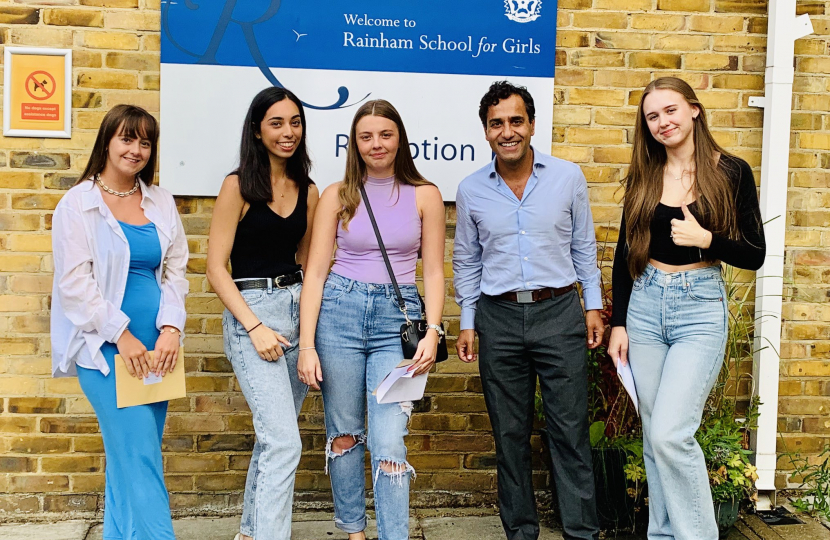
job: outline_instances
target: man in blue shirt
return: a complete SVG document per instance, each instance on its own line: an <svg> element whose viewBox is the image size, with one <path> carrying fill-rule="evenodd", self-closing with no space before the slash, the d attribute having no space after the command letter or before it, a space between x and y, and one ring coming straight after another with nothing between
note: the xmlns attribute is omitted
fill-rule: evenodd
<svg viewBox="0 0 830 540"><path fill-rule="evenodd" d="M587 347L597 347L605 330L599 314L602 304L595 236L585 179L578 165L540 153L529 144L535 128L533 99L526 89L506 82L495 82L481 100L479 114L496 159L461 182L456 195L457 219L453 261L456 298L462 310L457 352L462 361L475 362L474 341L478 332L482 387L496 442L500 514L508 540L537 540L539 528L532 483L530 438L537 375L541 389L565 539L597 539L599 531L596 513L587 414ZM581 283L586 311L585 316L574 282Z"/></svg>

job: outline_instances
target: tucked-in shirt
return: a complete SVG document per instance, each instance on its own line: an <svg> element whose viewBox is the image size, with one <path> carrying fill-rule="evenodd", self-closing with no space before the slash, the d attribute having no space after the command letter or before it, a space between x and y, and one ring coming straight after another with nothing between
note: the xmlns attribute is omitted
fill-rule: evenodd
<svg viewBox="0 0 830 540"><path fill-rule="evenodd" d="M738 268L757 270L763 265L766 254L766 244L756 188L751 167L739 157L723 155L718 164L729 179L733 190L739 237L735 240L719 234L712 234L710 247L706 249L690 246L677 246L671 238L671 223L672 219L685 220L682 208L667 206L659 202L649 225L650 235L649 258L665 264L678 266L707 261L721 261ZM622 216L612 275L613 312L611 319L611 327L626 326L627 311L634 281L628 269L628 244L625 215ZM702 218L694 202L686 206L700 222Z"/></svg>
<svg viewBox="0 0 830 540"><path fill-rule="evenodd" d="M564 287L578 281L582 286L585 309L602 309L602 303L594 226L588 198L586 179L577 165L533 150L534 160L532 173L528 180L520 201L497 172L495 160L463 180L458 189L456 201L457 217L453 262L456 300L461 307L461 329L473 329L476 306L480 294L491 296L517 291Z"/></svg>
<svg viewBox="0 0 830 540"><path fill-rule="evenodd" d="M68 191L57 205L53 218L52 236L54 265L54 275L51 312L52 372L55 377L76 375L76 365L98 370L107 376L110 370L100 349L104 342L115 343L127 327L131 319L121 310L130 264L129 244L121 227L104 201L100 191L93 181L84 181ZM189 255L186 236L172 194L160 187L139 182L142 196L141 206L147 219L155 225L164 261L156 270L156 279L161 291L160 305L156 319L156 327L171 326L183 331L186 318L185 299L188 289L185 270Z"/></svg>
<svg viewBox="0 0 830 540"><path fill-rule="evenodd" d="M415 186L397 182L394 176L387 178L367 177L364 187L374 215L391 265L397 281L402 284L414 284L418 254L420 248L422 226L416 203ZM362 282L387 284L392 283L370 219L362 199L348 225L348 229L344 229L342 221L337 224L335 261L331 269L333 273Z"/></svg>
<svg viewBox="0 0 830 540"><path fill-rule="evenodd" d="M293 210L288 216L284 217L275 212L266 201L256 201L252 203L242 219L238 222L230 255L231 273L233 279L255 278L272 278L297 272L302 267L295 261L299 245L307 231L307 208L308 186L298 183L299 190L297 201ZM263 238L268 238L268 249L263 249Z"/></svg>

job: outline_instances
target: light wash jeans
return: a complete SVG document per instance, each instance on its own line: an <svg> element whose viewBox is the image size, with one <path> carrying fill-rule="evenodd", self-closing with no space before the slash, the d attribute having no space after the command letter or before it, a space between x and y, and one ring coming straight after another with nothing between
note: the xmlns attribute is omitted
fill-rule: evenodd
<svg viewBox="0 0 830 540"><path fill-rule="evenodd" d="M666 273L649 264L645 272L635 280L627 314L628 352L639 400L643 427L644 454L649 494L648 540L718 540L718 533L704 457L694 436L700 424L705 403L722 366L727 334L727 299L719 265L685 272Z"/></svg>
<svg viewBox="0 0 830 540"><path fill-rule="evenodd" d="M226 309L223 318L224 348L252 413L256 438L247 475L240 532L257 540L290 538L294 481L302 449L297 420L308 386L299 382L297 372L299 327L299 301L301 283L284 288L244 290L240 292L248 305L264 325L279 333L291 342L291 346L278 361L270 362L261 359L242 325Z"/></svg>
<svg viewBox="0 0 830 540"><path fill-rule="evenodd" d="M337 528L350 533L360 532L366 528L364 453L367 440L371 458L373 488L379 540L408 540L410 475L414 476L414 469L406 460L407 450L403 441L412 409L412 402L380 404L372 393L384 378L403 358L399 330L405 319L397 305L392 284L370 284L349 279L333 273L326 280L316 334L316 348L321 363L323 379L321 387L324 404L327 441L326 454L327 470L331 478ZM416 285L400 285L410 315L415 317L421 311ZM331 450L332 441L340 436L352 436L357 444L339 455ZM396 472L389 473L381 469L381 462L392 463ZM368 409L368 438L365 420Z"/></svg>

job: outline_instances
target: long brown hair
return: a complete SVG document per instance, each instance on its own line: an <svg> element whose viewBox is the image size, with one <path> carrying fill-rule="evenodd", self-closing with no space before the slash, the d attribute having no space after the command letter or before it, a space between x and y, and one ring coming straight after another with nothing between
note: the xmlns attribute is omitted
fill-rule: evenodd
<svg viewBox="0 0 830 540"><path fill-rule="evenodd" d="M130 138L143 138L149 140L151 145L151 151L149 159L145 166L138 174L139 178L147 185L152 185L154 179L157 159L158 125L157 120L143 108L134 105L118 104L108 111L101 123L89 160L77 183L87 180L102 172L107 164L107 150L110 142L114 136L122 133Z"/></svg>
<svg viewBox="0 0 830 540"><path fill-rule="evenodd" d="M356 141L356 124L365 116L376 116L386 118L394 122L397 126L399 134L399 144L394 163L395 185L403 184L416 186L432 184L418 172L413 160L405 128L400 115L393 105L385 100L380 99L366 102L356 112L351 126L347 154L346 169L343 181L339 188L339 197L342 207L338 215L345 230L353 217L361 201L360 186L364 181L366 176L366 165L359 153Z"/></svg>
<svg viewBox="0 0 830 540"><path fill-rule="evenodd" d="M622 180L625 191L624 210L628 251L628 268L632 277L638 277L645 269L649 259L650 225L656 208L662 197L664 168L667 162L666 148L651 135L643 110L644 101L652 91L660 89L672 90L681 95L689 105L699 110L697 117L693 118L694 164L695 179L692 188L696 200L694 212L696 218L702 226L713 233L735 239L738 234L734 189L727 173L728 169L737 165L731 157L714 139L707 125L706 112L691 86L683 80L673 77L663 77L652 81L645 89L639 103L634 135L632 160L627 176Z"/></svg>

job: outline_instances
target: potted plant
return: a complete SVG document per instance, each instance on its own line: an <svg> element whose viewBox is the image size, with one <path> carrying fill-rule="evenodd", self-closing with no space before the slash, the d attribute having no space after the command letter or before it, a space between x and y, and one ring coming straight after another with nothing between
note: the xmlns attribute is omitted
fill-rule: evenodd
<svg viewBox="0 0 830 540"><path fill-rule="evenodd" d="M757 497L755 482L758 478L755 466L751 464L750 433L757 428L760 402L758 396L750 397L751 387L743 382L751 382L751 369L755 345L754 333L756 324L752 291L752 283L739 283L738 270L727 265L724 272L729 312L729 323L724 361L717 381L707 402L700 428L696 434L696 439L700 445L706 461L715 512L721 534L725 535L736 521L742 503L753 504ZM760 349L769 345L761 344Z"/></svg>
<svg viewBox="0 0 830 540"><path fill-rule="evenodd" d="M643 458L642 430L640 421L629 396L617 377L615 365L607 352L610 330L609 324L613 301L610 296L605 299L605 309L600 313L607 328L600 346L588 352L588 384L589 432L593 458L597 511L601 526L606 531L635 531L638 520L646 524L644 491L646 476Z"/></svg>
<svg viewBox="0 0 830 540"><path fill-rule="evenodd" d="M602 529L607 532L624 531L634 531L638 523L642 525L646 524L645 499L645 472L640 421L628 395L617 377L613 362L606 352L611 329L607 329L600 347L588 351L588 386L589 430L591 443L598 517ZM612 300L608 291L604 299L605 309L600 313L607 328L612 307ZM543 457L550 471L548 439L546 431L542 426ZM543 424L544 420L541 397L537 389L536 400L537 419ZM555 486L550 476L549 488L555 495Z"/></svg>
<svg viewBox="0 0 830 540"><path fill-rule="evenodd" d="M760 401L757 397L751 398L745 381L751 382L751 364L754 351L754 305L750 301L751 283L739 283L734 267L725 266L725 277L730 318L724 359L718 379L708 399L696 438L703 451L709 474L711 492L720 531L724 536L736 521L742 503L752 504L757 498L755 483L758 477L756 469L751 463L750 432L757 428ZM618 378L607 348L610 331L606 331L602 344L588 353L588 385L589 427L594 465L597 508L602 528L607 531L633 530L646 523L647 477L643 460L642 430L639 418ZM613 298L606 291L605 308L601 313L606 326L610 318ZM537 390L536 409L538 420L544 421L540 395ZM542 442L547 446L547 435L542 428ZM550 489L556 492L551 478Z"/></svg>
<svg viewBox="0 0 830 540"><path fill-rule="evenodd" d="M755 466L749 462L752 452L749 448L749 432L757 427L759 399L755 396L751 401L748 409L743 418L739 419L735 411L735 400L725 399L721 407L706 417L696 435L696 439L700 445L706 461L715 513L721 535L725 535L737 520L742 501L754 502L757 498L755 482L758 478Z"/></svg>

